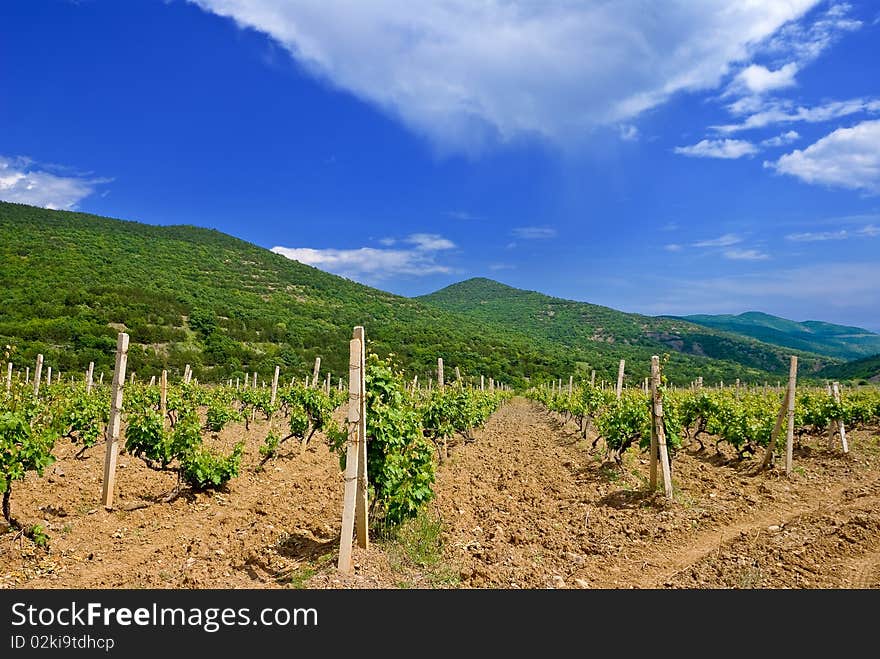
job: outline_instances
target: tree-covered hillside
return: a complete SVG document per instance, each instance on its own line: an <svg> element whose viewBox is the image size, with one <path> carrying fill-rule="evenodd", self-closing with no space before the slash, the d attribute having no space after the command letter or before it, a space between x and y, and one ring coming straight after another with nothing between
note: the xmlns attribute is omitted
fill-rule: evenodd
<svg viewBox="0 0 880 659"><path fill-rule="evenodd" d="M131 335L130 369L146 377L164 368L180 374L185 363L193 364L195 377L207 382L258 371L267 380L278 363L287 373L310 374L315 357L322 357L322 370L338 375L347 373L347 347L353 325L365 325L371 349L382 355L394 353L410 373L433 374L438 356L443 356L449 378L457 365L466 376L482 374L514 384L578 374L585 377L595 368L599 378L613 379L620 357L628 359L628 376L637 382L648 373L650 354L672 353L666 373L682 384L701 374L707 382L738 377L756 382L783 370L784 352L753 341L735 341L716 331L678 332L682 322L657 320L579 303L572 303L503 287L506 296L512 290L526 306L494 302L440 306L450 288L422 300L397 296L312 268L217 231L189 226L159 226L0 202L0 343L16 345L15 364L30 365L39 351L58 372L81 371L93 360L99 371L111 370L116 333L122 328ZM475 285L501 287L486 279L462 283L459 292ZM821 359L806 357L802 364L809 370L823 364Z"/></svg>

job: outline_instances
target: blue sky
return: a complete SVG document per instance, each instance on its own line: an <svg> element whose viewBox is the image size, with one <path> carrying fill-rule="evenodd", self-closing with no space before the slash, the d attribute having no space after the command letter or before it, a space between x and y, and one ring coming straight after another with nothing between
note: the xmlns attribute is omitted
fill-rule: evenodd
<svg viewBox="0 0 880 659"><path fill-rule="evenodd" d="M418 295L475 275L495 278L511 285L648 314L735 313L756 309L799 320L816 319L880 328L880 4L807 0L749 3L715 0L656 3L600 2L337 0L3 0L0 14L0 199L162 224L186 223L212 227L332 272L400 294Z"/></svg>

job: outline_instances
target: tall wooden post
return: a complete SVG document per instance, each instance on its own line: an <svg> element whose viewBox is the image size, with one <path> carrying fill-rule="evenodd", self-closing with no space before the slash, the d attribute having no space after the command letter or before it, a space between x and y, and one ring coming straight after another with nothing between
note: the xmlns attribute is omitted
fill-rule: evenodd
<svg viewBox="0 0 880 659"><path fill-rule="evenodd" d="M673 497L671 474L663 418L662 395L660 389L661 380L660 373L659 356L652 356L651 365L652 426L652 439L650 469L650 484L652 491L657 485L657 464L658 458L662 472L665 495L671 501Z"/></svg>
<svg viewBox="0 0 880 659"><path fill-rule="evenodd" d="M47 386L51 386L52 376L52 368L50 365L47 369L47 375L46 384Z"/></svg>
<svg viewBox="0 0 880 659"><path fill-rule="evenodd" d="M13 363L10 361L7 366L6 386L6 390L8 393L11 389L12 378L13 368Z"/></svg>
<svg viewBox="0 0 880 659"><path fill-rule="evenodd" d="M489 379L489 389L490 393L494 393L495 385L494 380L491 376Z"/></svg>
<svg viewBox="0 0 880 659"><path fill-rule="evenodd" d="M843 454L848 454L848 445L844 423L842 416L837 419L838 428L840 436ZM835 403L839 404L841 400L839 384L838 382L834 382L832 386L833 390L833 395Z"/></svg>
<svg viewBox="0 0 880 659"><path fill-rule="evenodd" d="M27 366L25 370L25 383L26 385L30 383L30 377L29 379L30 371L29 366Z"/></svg>
<svg viewBox="0 0 880 659"><path fill-rule="evenodd" d="M257 387L258 378L258 374L255 370L254 374L253 372L252 388L256 389Z"/></svg>
<svg viewBox="0 0 880 659"><path fill-rule="evenodd" d="M442 357L438 358L437 365L438 363L437 370L437 376L438 388L443 389L444 387L444 376L443 361Z"/></svg>
<svg viewBox="0 0 880 659"><path fill-rule="evenodd" d="M163 369L161 373L160 382L160 414L162 418L163 428L164 428L167 410L167 370Z"/></svg>
<svg viewBox="0 0 880 659"><path fill-rule="evenodd" d="M570 375L568 385L568 395L569 401L572 397L573 391L573 377L574 376Z"/></svg>
<svg viewBox="0 0 880 659"><path fill-rule="evenodd" d="M151 387L155 385L155 375L152 375L149 382L149 386Z"/></svg>
<svg viewBox="0 0 880 659"><path fill-rule="evenodd" d="M346 466L344 474L344 503L338 563L338 571L348 574L352 568L352 551L358 481L360 414L361 370L361 357L362 351L360 339L354 338L350 341L349 377L348 438L346 453Z"/></svg>
<svg viewBox="0 0 880 659"><path fill-rule="evenodd" d="M625 367L625 360L621 358L619 365L618 375L616 389L616 396L619 400L620 396L621 398L623 383Z"/></svg>
<svg viewBox="0 0 880 659"><path fill-rule="evenodd" d="M480 390L483 391L485 390L485 379L484 375L481 374L480 379Z"/></svg>
<svg viewBox="0 0 880 659"><path fill-rule="evenodd" d="M250 375L249 372L245 372L243 387L245 389L249 388Z"/></svg>
<svg viewBox="0 0 880 659"><path fill-rule="evenodd" d="M793 450L794 422L794 413L796 397L796 386L798 357L793 355L790 359L790 366L787 397L787 424L786 447L786 458L785 467L786 475L790 475L792 470Z"/></svg>
<svg viewBox="0 0 880 659"><path fill-rule="evenodd" d="M111 510L113 506L116 467L123 398L123 390L127 360L127 352L129 344L129 335L125 333L118 333L115 368L111 390L111 407L109 420L105 430L106 436L106 445L102 499L104 507Z"/></svg>
<svg viewBox="0 0 880 659"><path fill-rule="evenodd" d="M280 371L280 366L276 365L273 377L271 393L270 406L274 406L276 399L277 394L278 382Z"/></svg>
<svg viewBox="0 0 880 659"><path fill-rule="evenodd" d="M321 357L316 357L314 366L313 375L311 383L311 388L317 388L318 375L320 371Z"/></svg>
<svg viewBox="0 0 880 659"><path fill-rule="evenodd" d="M369 543L368 532L368 496L366 402L365 377L365 331L363 326L355 326L352 336L360 341L360 382L358 425L358 483L356 499L355 522L355 533L359 547L368 548Z"/></svg>
<svg viewBox="0 0 880 659"><path fill-rule="evenodd" d="M42 353L37 355L36 363L34 385L34 396L37 397L39 392L43 362L43 357Z"/></svg>
<svg viewBox="0 0 880 659"><path fill-rule="evenodd" d="M595 386L595 375L596 373L594 369L592 370L591 371L591 375L590 386L593 387Z"/></svg>

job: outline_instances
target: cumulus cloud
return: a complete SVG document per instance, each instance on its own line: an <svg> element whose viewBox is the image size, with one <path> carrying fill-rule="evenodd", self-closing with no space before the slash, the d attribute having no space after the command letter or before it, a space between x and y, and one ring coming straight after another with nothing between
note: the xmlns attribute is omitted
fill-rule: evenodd
<svg viewBox="0 0 880 659"><path fill-rule="evenodd" d="M420 276L453 272L452 267L436 262L436 252L455 248L455 243L437 234L411 234L400 241L414 246L410 249L380 249L369 247L349 249L293 247L275 246L271 251L296 261L349 278L368 281L376 281L399 275ZM382 239L381 244L394 244L399 241L392 239Z"/></svg>
<svg viewBox="0 0 880 659"><path fill-rule="evenodd" d="M528 227L519 227L512 230L513 235L521 239L531 240L538 239L547 239L555 237L557 233L556 229L549 227L540 227L530 226Z"/></svg>
<svg viewBox="0 0 880 659"><path fill-rule="evenodd" d="M799 69L797 63L791 62L773 71L761 65L753 64L748 66L737 74L732 84L732 88L742 90L754 94L762 94L774 90L790 87L796 84L795 77Z"/></svg>
<svg viewBox="0 0 880 659"><path fill-rule="evenodd" d="M265 33L284 47L301 66L315 76L384 110L445 149L471 152L488 143L537 136L563 144L598 126L613 126L627 122L679 92L718 88L735 64L748 61L755 48L815 6L819 0L788 0L784 2L742 2L735 0L674 1L657 8L638 0L591 2L512 0L408 2L399 0L189 0L205 10L234 20L238 25Z"/></svg>
<svg viewBox="0 0 880 659"><path fill-rule="evenodd" d="M717 238L705 240L693 243L694 247L704 248L719 247L728 247L742 242L743 238L735 234L727 233Z"/></svg>
<svg viewBox="0 0 880 659"><path fill-rule="evenodd" d="M766 147L775 147L787 145L799 139L800 135L794 130L791 130L784 133L761 141L761 146Z"/></svg>
<svg viewBox="0 0 880 659"><path fill-rule="evenodd" d="M98 185L106 183L111 179L90 177L75 175L65 175L48 171L55 168L40 165L27 158L9 158L0 156L0 200L37 206L51 209L70 210L75 209L81 200L94 193Z"/></svg>
<svg viewBox="0 0 880 659"><path fill-rule="evenodd" d="M716 140L704 139L694 145L673 148L675 153L691 157L704 157L724 159L735 159L757 153L758 149L751 142L743 140L728 139Z"/></svg>
<svg viewBox="0 0 880 659"><path fill-rule="evenodd" d="M774 168L777 172L794 176L808 183L819 184L858 190L871 194L880 193L880 119L862 122L850 128L839 128L803 150L796 150L779 158L775 163L765 161L765 166Z"/></svg>

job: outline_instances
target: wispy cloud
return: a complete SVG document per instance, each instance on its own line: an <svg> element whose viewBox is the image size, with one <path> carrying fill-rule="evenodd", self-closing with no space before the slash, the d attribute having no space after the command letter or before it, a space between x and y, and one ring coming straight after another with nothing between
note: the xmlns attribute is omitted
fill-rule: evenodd
<svg viewBox="0 0 880 659"><path fill-rule="evenodd" d="M873 238L880 235L880 227L870 224L854 231L843 229L835 231L790 233L784 239L795 242L815 242L835 240L844 240L855 237Z"/></svg>
<svg viewBox="0 0 880 659"><path fill-rule="evenodd" d="M484 217L479 215L474 214L467 211L459 210L455 210L451 211L448 211L444 214L455 219L467 221L480 220L484 219Z"/></svg>
<svg viewBox="0 0 880 659"><path fill-rule="evenodd" d="M631 124L622 124L618 126L618 132L621 139L625 141L638 141L640 133L637 127Z"/></svg>
<svg viewBox="0 0 880 659"><path fill-rule="evenodd" d="M528 240L556 238L557 232L555 228L543 226L528 226L526 227L522 227L514 228L511 233L518 238Z"/></svg>
<svg viewBox="0 0 880 659"><path fill-rule="evenodd" d="M756 249L729 249L723 251L724 258L731 260L739 260L752 261L765 260L770 258L769 255Z"/></svg>
<svg viewBox="0 0 880 659"><path fill-rule="evenodd" d="M717 238L704 240L693 243L692 246L701 248L722 247L728 247L742 242L743 238L735 234L727 233Z"/></svg>
<svg viewBox="0 0 880 659"><path fill-rule="evenodd" d="M770 167L781 173L797 177L805 182L859 190L869 194L880 194L880 126L880 119L863 122L850 128L839 128L803 150L797 150L782 156L775 162L764 162L765 167Z"/></svg>
<svg viewBox="0 0 880 659"><path fill-rule="evenodd" d="M880 100L859 98L842 101L832 101L819 106L809 107L802 106L792 109L792 104L787 101L775 100L767 103L761 111L750 115L743 121L739 123L712 126L711 128L722 133L730 133L753 129L758 129L777 124L801 122L810 123L820 123L860 113L874 114L880 112Z"/></svg>
<svg viewBox="0 0 880 659"><path fill-rule="evenodd" d="M762 65L752 64L738 73L731 84L731 91L741 90L751 94L763 94L769 91L790 87L796 84L795 77L799 69L798 64L790 62L776 70L770 70Z"/></svg>
<svg viewBox="0 0 880 659"><path fill-rule="evenodd" d="M756 154L758 150L751 142L740 140L730 139L714 140L705 139L693 145L682 147L674 147L674 153L692 157L704 157L724 159L736 159L744 156Z"/></svg>
<svg viewBox="0 0 880 659"><path fill-rule="evenodd" d="M489 269L493 271L510 270L517 268L515 265L506 263L494 263L489 265Z"/></svg>
<svg viewBox="0 0 880 659"><path fill-rule="evenodd" d="M449 266L437 262L435 253L455 248L455 243L437 234L418 233L410 235L398 242L414 245L411 249L379 249L368 247L349 249L293 247L275 246L271 251L296 261L349 278L370 281L379 280L398 275L424 276L434 274L450 273L454 270ZM390 242L394 243L393 239L383 239Z"/></svg>
<svg viewBox="0 0 880 659"><path fill-rule="evenodd" d="M664 245L664 250L671 252L678 252L682 250L683 249L682 245L678 244L668 244Z"/></svg>
<svg viewBox="0 0 880 659"><path fill-rule="evenodd" d="M70 210L75 209L80 201L94 193L98 186L111 182L110 178L99 178L72 173L66 168L39 164L29 158L17 157L11 158L0 156L0 200L37 206L52 209Z"/></svg>
<svg viewBox="0 0 880 659"><path fill-rule="evenodd" d="M748 60L756 45L766 41L787 24L804 16L819 0L788 0L784 2L742 2L731 0L674 3L661 11L646 11L643 0L620 0L616 2L535 2L531 0L493 0L469 3L458 0L356 2L352 0L189 0L205 9L271 36L314 76L360 97L391 114L444 149L472 152L487 144L539 137L567 146L597 126L627 124L644 111L660 105L679 92L717 89L735 63Z"/></svg>

